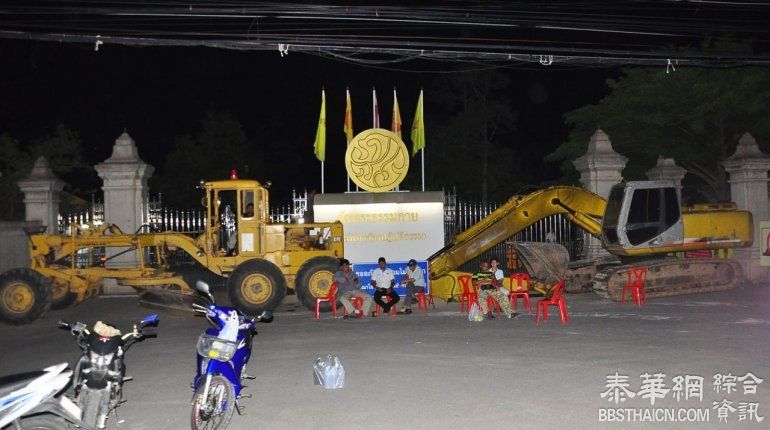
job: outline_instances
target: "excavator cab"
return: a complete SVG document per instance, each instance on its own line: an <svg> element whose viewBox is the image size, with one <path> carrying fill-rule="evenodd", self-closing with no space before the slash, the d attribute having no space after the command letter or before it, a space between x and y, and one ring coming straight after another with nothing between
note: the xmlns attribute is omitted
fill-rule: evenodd
<svg viewBox="0 0 770 430"><path fill-rule="evenodd" d="M681 209L679 192L674 183L669 181L632 181L615 185L610 191L604 216L602 220L602 239L606 248L612 253L618 255L628 255L629 251L656 248L666 244L681 243L684 238L684 224Z"/></svg>

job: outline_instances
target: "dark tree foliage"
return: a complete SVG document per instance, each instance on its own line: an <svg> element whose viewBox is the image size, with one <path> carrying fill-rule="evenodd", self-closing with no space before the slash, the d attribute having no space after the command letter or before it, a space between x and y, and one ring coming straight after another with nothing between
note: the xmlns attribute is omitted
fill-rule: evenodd
<svg viewBox="0 0 770 430"><path fill-rule="evenodd" d="M35 160L42 155L47 159L54 175L65 182L60 204L60 212L64 213L85 209L92 193L97 191L98 179L94 168L83 161L83 143L76 132L61 124L58 124L48 132L32 140L31 144L25 145L6 133L0 134L0 190L6 203L0 206L0 219L9 220L24 219L23 194L16 183L29 175Z"/></svg>
<svg viewBox="0 0 770 430"><path fill-rule="evenodd" d="M158 187L162 193L162 200L172 207L191 208L200 204L202 193L196 187L200 180L213 180L226 179L231 169L236 169L241 178L253 178L256 172L262 171L264 161L262 145L250 142L245 135L240 122L228 112L219 111L208 113L201 122L201 130L176 137L175 147L166 159L162 175L158 179Z"/></svg>
<svg viewBox="0 0 770 430"><path fill-rule="evenodd" d="M0 206L0 219L7 220L12 220L23 219L24 215L24 207L22 202L23 196L17 185L17 181L28 175L32 165L30 155L21 149L19 142L14 139L7 133L0 134L0 175L0 192L4 197L5 203Z"/></svg>
<svg viewBox="0 0 770 430"><path fill-rule="evenodd" d="M547 158L561 163L565 174L577 177L571 161L585 153L590 135L599 127L609 135L615 150L630 159L623 173L625 180L646 179L644 173L654 165L658 155L673 159L687 170L685 193L699 200L729 200L729 186L726 173L720 162L732 154L740 136L747 131L753 134L762 145L770 135L770 70L757 68L711 69L679 67L675 70L635 68L624 70L620 79L607 81L612 92L596 104L583 107L566 114L564 119L573 128L569 139Z"/></svg>
<svg viewBox="0 0 770 430"><path fill-rule="evenodd" d="M460 197L483 201L507 199L516 190L517 184L512 176L514 151L510 133L515 127L516 114L511 105L509 90L510 79L500 72L454 73L437 79L426 92L426 113L432 113L426 120L426 189L451 189L455 186ZM411 188L416 189L414 182L420 183L419 152L411 161L409 184Z"/></svg>

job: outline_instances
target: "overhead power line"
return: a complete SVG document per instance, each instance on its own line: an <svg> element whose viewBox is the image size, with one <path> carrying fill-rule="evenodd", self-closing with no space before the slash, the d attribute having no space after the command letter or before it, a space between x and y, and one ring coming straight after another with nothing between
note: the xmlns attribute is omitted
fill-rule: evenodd
<svg viewBox="0 0 770 430"><path fill-rule="evenodd" d="M403 6L338 6L285 3L148 1L142 2L30 2L0 6L0 38L94 44L95 49L111 45L140 46L195 46L242 50L273 50L284 54L294 52L330 57L366 65L384 65L418 59L483 62L597 66L618 65L690 65L720 67L748 65L768 65L769 29L757 9L768 10L767 6L708 4L685 2L617 2L611 7L602 2L559 2L518 4L502 2L490 2L461 7L455 2L429 7ZM705 37L718 41L739 41L755 50L743 54L682 50L687 46L697 45Z"/></svg>

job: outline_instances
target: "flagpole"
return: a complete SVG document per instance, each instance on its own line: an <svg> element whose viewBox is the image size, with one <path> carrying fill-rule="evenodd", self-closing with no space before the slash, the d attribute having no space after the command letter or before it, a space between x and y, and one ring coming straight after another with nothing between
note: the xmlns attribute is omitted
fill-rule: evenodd
<svg viewBox="0 0 770 430"><path fill-rule="evenodd" d="M346 185L348 194L351 191L350 186L350 177L348 172L347 174L347 167L346 170ZM348 103L350 99L349 87L346 87L346 121L347 119L347 111ZM350 141L346 139L347 143L347 147L348 145L349 147ZM351 109L352 111L352 106Z"/></svg>
<svg viewBox="0 0 770 430"><path fill-rule="evenodd" d="M425 192L425 160L424 153L425 151L424 146L421 150L421 159L422 187L422 191Z"/></svg>
<svg viewBox="0 0 770 430"><path fill-rule="evenodd" d="M325 190L324 165L326 149L326 115L325 90L322 86L321 108L319 116L318 127L316 133L314 144L314 151L315 155L321 164L321 193L323 194Z"/></svg>

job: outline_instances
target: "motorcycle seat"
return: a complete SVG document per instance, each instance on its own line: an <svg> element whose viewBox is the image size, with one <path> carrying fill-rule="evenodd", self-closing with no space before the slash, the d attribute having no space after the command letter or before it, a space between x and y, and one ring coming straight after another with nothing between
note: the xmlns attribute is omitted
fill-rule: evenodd
<svg viewBox="0 0 770 430"><path fill-rule="evenodd" d="M1 399L13 392L26 386L36 379L45 374L47 372L39 371L32 372L28 372L9 376L0 379L0 399Z"/></svg>

